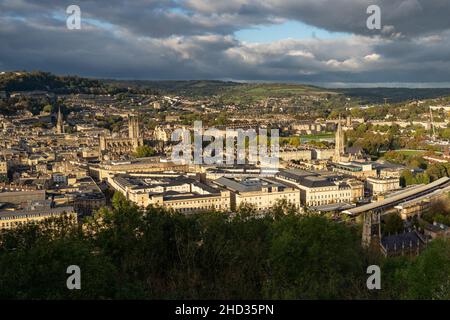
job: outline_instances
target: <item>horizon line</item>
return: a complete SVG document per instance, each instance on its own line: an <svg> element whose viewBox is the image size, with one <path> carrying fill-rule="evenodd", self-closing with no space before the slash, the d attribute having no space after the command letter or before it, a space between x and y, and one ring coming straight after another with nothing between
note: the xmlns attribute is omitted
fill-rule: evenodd
<svg viewBox="0 0 450 320"><path fill-rule="evenodd" d="M257 80L225 78L203 78L199 79L173 78L168 78L164 79L160 78L143 78L121 77L86 76L77 74L65 73L58 73L49 71L35 70L30 71L26 70L1 70L0 75L4 73L18 73L23 72L25 73L40 72L53 74L57 76L74 76L82 78L109 81L132 81L175 82L213 81L220 82L231 82L241 84L290 84L312 86L327 89L450 89L450 82L403 82L397 81L375 82L351 82L329 81L312 81L290 80Z"/></svg>

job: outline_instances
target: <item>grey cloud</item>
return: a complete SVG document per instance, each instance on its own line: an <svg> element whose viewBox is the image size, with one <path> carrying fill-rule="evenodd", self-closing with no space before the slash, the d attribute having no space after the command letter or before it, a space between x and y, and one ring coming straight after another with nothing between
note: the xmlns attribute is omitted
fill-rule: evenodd
<svg viewBox="0 0 450 320"><path fill-rule="evenodd" d="M386 30L390 30L394 34L400 34L410 37L450 29L450 3L446 0L268 0L264 1L250 0L188 0L184 1L166 0L110 0L106 1L80 0L74 2L82 8L83 15L90 18L101 20L142 35L161 38L174 35L220 34L227 35L241 29L257 25L278 23L284 19L294 19L327 30L353 33L365 35L386 35ZM42 16L50 19L55 12L65 14L65 3L55 0L36 1L32 0L2 0L0 4L1 15L29 17ZM373 4L379 5L382 13L382 22L385 32L367 30L366 24L367 15L366 8Z"/></svg>
<svg viewBox="0 0 450 320"><path fill-rule="evenodd" d="M112 24L112 28L90 23L84 23L81 31L67 31L64 21L55 16L55 12L66 12L60 1L0 0L0 69L9 70L26 69L51 71L55 73L114 78L159 79L225 79L248 80L290 80L304 82L450 82L450 32L448 27L449 19L442 20L450 6L447 1L429 0L374 0L369 3L380 3L383 11L383 24L393 26L386 29L387 34L400 33L405 36L395 38L369 34L361 25L365 26L367 0L284 0L266 0L263 5L258 1L246 0L212 1L197 0L185 1L181 8L178 1L112 0L106 3L92 0L79 1L84 16ZM279 22L281 19L295 19L333 31L347 31L356 34L334 39L283 40L265 44L241 43L231 34L236 30L250 26ZM360 17L364 23L359 23L355 17Z"/></svg>
<svg viewBox="0 0 450 320"><path fill-rule="evenodd" d="M446 0L269 0L265 1L247 0L239 0L225 1L226 5L221 1L199 0L188 0L188 6L201 12L211 14L217 12L237 13L243 8L251 8L262 16L275 16L287 19L295 19L317 27L332 31L348 32L367 35L380 34L366 29L366 22L368 15L366 11L369 5L378 5L381 9L383 25L393 26L396 31L408 36L450 29L450 3Z"/></svg>

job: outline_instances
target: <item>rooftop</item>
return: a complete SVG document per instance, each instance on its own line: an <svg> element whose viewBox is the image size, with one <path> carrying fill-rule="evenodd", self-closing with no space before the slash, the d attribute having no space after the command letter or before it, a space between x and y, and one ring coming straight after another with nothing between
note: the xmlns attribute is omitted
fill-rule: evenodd
<svg viewBox="0 0 450 320"><path fill-rule="evenodd" d="M275 180L270 179L266 178L258 178L248 177L240 179L237 179L221 177L214 181L214 183L236 192L254 192L261 191L263 187L272 188L283 188L287 186Z"/></svg>
<svg viewBox="0 0 450 320"><path fill-rule="evenodd" d="M420 245L424 243L424 240L419 236L417 232L413 231L412 232L408 232L396 235L387 236L381 239L381 244L386 250L400 249L404 246L406 248L411 248L409 247L415 248Z"/></svg>

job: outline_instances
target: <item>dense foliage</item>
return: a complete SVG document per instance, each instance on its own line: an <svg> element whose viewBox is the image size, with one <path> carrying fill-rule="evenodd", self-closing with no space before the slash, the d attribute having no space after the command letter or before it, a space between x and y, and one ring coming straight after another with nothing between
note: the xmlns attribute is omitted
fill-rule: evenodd
<svg viewBox="0 0 450 320"><path fill-rule="evenodd" d="M404 186L416 184L427 184L443 177L450 177L450 163L434 163L427 166L425 172L414 173L409 170L404 170L401 175L401 181Z"/></svg>
<svg viewBox="0 0 450 320"><path fill-rule="evenodd" d="M145 145L137 147L135 154L136 157L138 158L142 158L154 156L156 154L155 150L151 147L147 145Z"/></svg>
<svg viewBox="0 0 450 320"><path fill-rule="evenodd" d="M434 241L420 257L415 259L399 258L386 260L363 251L360 246L359 230L353 227L315 216L300 216L282 202L264 217L255 217L251 208L244 208L234 218L215 212L187 216L151 207L143 211L116 194L113 198L113 209L103 209L79 227L67 218L50 220L38 225L27 225L0 234L0 298L15 299L202 299L255 299L259 298L288 299L306 299L429 298L450 299L450 243L446 241ZM366 289L367 265L375 263L382 266L382 290L374 292ZM68 265L78 265L81 269L81 290L67 290L66 285Z"/></svg>
<svg viewBox="0 0 450 320"><path fill-rule="evenodd" d="M45 72L9 72L11 73L6 73L0 76L0 91L12 92L19 91L33 91L37 90L42 91L48 91L58 93L102 93L106 92L106 88L100 81L74 76L58 76Z"/></svg>

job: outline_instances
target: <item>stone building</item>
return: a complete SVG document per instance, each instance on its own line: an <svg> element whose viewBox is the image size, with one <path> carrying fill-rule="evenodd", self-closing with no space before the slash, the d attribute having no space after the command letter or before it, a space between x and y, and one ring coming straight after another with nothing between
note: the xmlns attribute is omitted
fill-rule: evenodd
<svg viewBox="0 0 450 320"><path fill-rule="evenodd" d="M300 191L292 185L272 178L264 178L250 177L238 179L239 178L229 178L221 177L213 182L216 184L231 191L231 209L234 210L238 209L241 205L248 204L254 206L256 210L262 212L268 210L274 206L278 201L283 199L299 208L300 206Z"/></svg>
<svg viewBox="0 0 450 320"><path fill-rule="evenodd" d="M130 116L128 122L128 137L110 137L100 136L99 147L100 158L103 159L107 158L110 159L117 159L124 155L128 155L134 153L138 147L143 145L143 140L139 126L139 122L137 118L133 116Z"/></svg>
<svg viewBox="0 0 450 320"><path fill-rule="evenodd" d="M123 194L129 200L142 207L146 207L150 205L160 206L186 214L198 212L215 210L228 212L230 209L230 191L207 183L201 179L196 179L184 176L167 176L163 175L135 177L124 175L119 175L108 178L108 184L117 191Z"/></svg>
<svg viewBox="0 0 450 320"><path fill-rule="evenodd" d="M3 177L7 177L8 171L8 164L6 160L3 160L0 156L0 180Z"/></svg>
<svg viewBox="0 0 450 320"><path fill-rule="evenodd" d="M11 229L23 225L31 223L36 223L40 221L54 217L68 216L76 222L77 222L77 215L72 207L66 206L68 207L46 208L41 208L34 210L30 210L4 211L0 211L0 229Z"/></svg>
<svg viewBox="0 0 450 320"><path fill-rule="evenodd" d="M370 194L374 195L381 194L385 193L389 191L400 189L400 178L398 177L367 177L366 181L365 179L366 184L366 188L369 192Z"/></svg>
<svg viewBox="0 0 450 320"><path fill-rule="evenodd" d="M355 179L341 179L337 177L322 176L311 172L293 169L281 171L276 175L278 179L294 184L300 191L301 204L308 206L319 206L337 203L349 203L356 202L364 197L364 187L363 183Z"/></svg>

